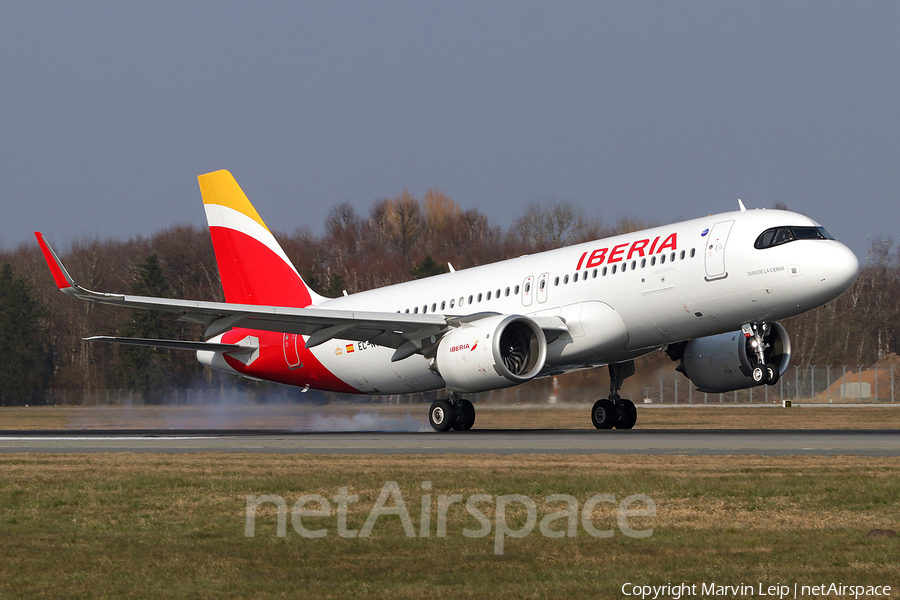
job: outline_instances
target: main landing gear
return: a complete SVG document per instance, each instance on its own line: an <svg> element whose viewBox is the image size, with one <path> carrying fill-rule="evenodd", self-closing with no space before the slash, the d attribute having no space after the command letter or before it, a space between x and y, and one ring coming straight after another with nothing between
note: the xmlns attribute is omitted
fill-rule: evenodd
<svg viewBox="0 0 900 600"><path fill-rule="evenodd" d="M620 397L618 393L624 380L635 373L634 361L609 364L610 378L610 394L608 398L597 400L591 409L591 420L596 429L630 429L634 427L637 417L636 407L632 401ZM471 429L475 421L476 413L473 404L467 399L458 397L455 392L450 392L448 399L439 399L432 403L429 412L429 422L436 431L443 432L450 430L465 431Z"/></svg>
<svg viewBox="0 0 900 600"><path fill-rule="evenodd" d="M596 429L610 429L614 427L618 429L630 429L634 427L637 417L636 407L632 401L620 397L618 393L624 380L635 373L634 361L630 361L622 363L613 363L609 365L610 377L610 394L608 399L600 399L595 402L591 411L591 420Z"/></svg>
<svg viewBox="0 0 900 600"><path fill-rule="evenodd" d="M435 401L430 407L429 416L429 422L434 429L440 432L447 431L451 428L458 431L470 430L475 421L476 413L473 403L465 398L459 398L454 392L450 392L448 399Z"/></svg>
<svg viewBox="0 0 900 600"><path fill-rule="evenodd" d="M743 324L742 329L747 345L747 355L751 362L751 375L755 383L773 385L777 382L780 376L777 366L771 362L767 362L767 357L771 346L767 340L771 331L771 325L765 322Z"/></svg>

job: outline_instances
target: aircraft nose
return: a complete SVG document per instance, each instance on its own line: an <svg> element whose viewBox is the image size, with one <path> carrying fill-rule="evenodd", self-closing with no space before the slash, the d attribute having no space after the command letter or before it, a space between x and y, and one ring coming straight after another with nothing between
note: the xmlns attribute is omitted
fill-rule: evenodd
<svg viewBox="0 0 900 600"><path fill-rule="evenodd" d="M838 241L829 241L827 249L823 248L818 257L817 263L820 282L834 292L834 298L849 288L856 280L859 270L859 262L857 256L847 247Z"/></svg>

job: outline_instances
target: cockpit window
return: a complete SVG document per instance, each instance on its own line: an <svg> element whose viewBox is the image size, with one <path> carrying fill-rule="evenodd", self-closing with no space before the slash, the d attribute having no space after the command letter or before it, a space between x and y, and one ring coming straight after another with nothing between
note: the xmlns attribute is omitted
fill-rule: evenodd
<svg viewBox="0 0 900 600"><path fill-rule="evenodd" d="M769 229L760 234L756 240L754 246L757 249L763 249L772 247L796 240L823 239L831 240L835 239L823 227L805 226L783 226Z"/></svg>

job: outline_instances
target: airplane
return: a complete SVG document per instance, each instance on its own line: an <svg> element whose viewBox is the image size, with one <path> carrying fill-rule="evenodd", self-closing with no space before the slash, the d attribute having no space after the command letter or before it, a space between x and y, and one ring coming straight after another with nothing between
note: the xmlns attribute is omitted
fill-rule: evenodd
<svg viewBox="0 0 900 600"><path fill-rule="evenodd" d="M607 366L610 373L610 394L593 402L590 417L596 429L633 429L638 415L633 402L618 395L624 380L635 372L633 359L663 349L698 390L715 393L775 384L788 367L791 353L790 337L779 321L833 301L853 284L860 268L856 255L811 218L786 210L746 209L740 199L738 210L621 235L334 298L324 298L309 288L231 174L223 169L198 177L226 302L220 303L93 292L77 284L40 232L34 232L59 290L75 298L108 305L165 312L182 321L205 325L205 342L95 336L87 340L191 350L202 365L243 377L320 390L356 394L405 394L447 389L447 395L430 404L429 423L436 431L471 430L477 416L473 403L462 395L494 390L572 371Z"/></svg>

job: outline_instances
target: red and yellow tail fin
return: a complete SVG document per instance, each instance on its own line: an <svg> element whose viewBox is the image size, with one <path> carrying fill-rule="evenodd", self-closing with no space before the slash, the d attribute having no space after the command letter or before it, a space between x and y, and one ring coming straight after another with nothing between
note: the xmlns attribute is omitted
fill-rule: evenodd
<svg viewBox="0 0 900 600"><path fill-rule="evenodd" d="M324 300L308 287L256 211L231 174L226 169L199 176L199 182L226 300L230 303L279 306L306 307Z"/></svg>

